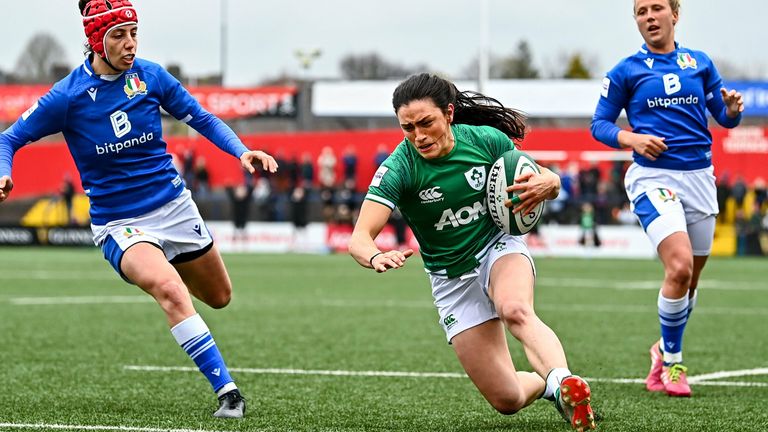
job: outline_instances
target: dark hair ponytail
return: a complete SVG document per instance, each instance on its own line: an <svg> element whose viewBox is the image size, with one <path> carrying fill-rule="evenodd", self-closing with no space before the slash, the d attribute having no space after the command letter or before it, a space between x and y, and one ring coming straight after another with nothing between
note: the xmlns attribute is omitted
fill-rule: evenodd
<svg viewBox="0 0 768 432"><path fill-rule="evenodd" d="M504 106L497 100L477 92L469 91L460 92L453 83L436 75L427 73L420 73L409 77L398 85L393 94L392 102L395 113L403 106L415 100L429 99L433 101L437 107L446 112L450 103L454 105L453 123L492 126L506 134L511 139L517 141L522 140L525 135L525 115L521 112Z"/></svg>

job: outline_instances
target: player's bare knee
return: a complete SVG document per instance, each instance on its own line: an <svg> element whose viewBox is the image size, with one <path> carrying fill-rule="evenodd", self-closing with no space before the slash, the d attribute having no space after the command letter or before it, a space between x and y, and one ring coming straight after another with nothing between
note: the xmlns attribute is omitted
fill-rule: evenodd
<svg viewBox="0 0 768 432"><path fill-rule="evenodd" d="M691 260L682 257L671 260L666 266L666 279L674 285L687 288L690 284L693 273L693 265Z"/></svg>
<svg viewBox="0 0 768 432"><path fill-rule="evenodd" d="M219 309L225 307L230 303L232 295L232 289L230 284L223 284L214 292L210 293L204 301L209 306L215 309Z"/></svg>
<svg viewBox="0 0 768 432"><path fill-rule="evenodd" d="M495 410L501 414L506 415L511 415L516 413L525 407L525 402L522 396L518 397L515 395L510 395L512 396L500 397L489 401Z"/></svg>
<svg viewBox="0 0 768 432"><path fill-rule="evenodd" d="M510 302L500 305L497 310L499 316L510 329L517 328L522 328L529 324L535 316L533 309L531 306L523 302L516 301L514 302Z"/></svg>
<svg viewBox="0 0 768 432"><path fill-rule="evenodd" d="M180 308L186 303L188 294L185 286L179 281L172 279L166 279L164 280L159 280L150 287L150 292L155 298L164 310L175 310Z"/></svg>
<svg viewBox="0 0 768 432"><path fill-rule="evenodd" d="M209 306L215 309L220 309L226 307L230 303L231 299L231 291L226 293L220 293L214 296L210 300L206 302Z"/></svg>

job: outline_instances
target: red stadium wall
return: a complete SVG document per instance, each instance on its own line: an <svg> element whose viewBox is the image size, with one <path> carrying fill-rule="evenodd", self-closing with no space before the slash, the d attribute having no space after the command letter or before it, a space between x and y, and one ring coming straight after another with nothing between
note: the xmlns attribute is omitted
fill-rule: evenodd
<svg viewBox="0 0 768 432"><path fill-rule="evenodd" d="M344 150L350 146L354 148L358 159L358 187L365 189L375 171L374 156L378 146L383 144L390 152L402 139L402 132L393 130L325 132L251 135L242 137L248 148L261 149L281 158L300 158L303 153L309 153L314 163L323 146L331 146L337 157L337 178L341 178L343 165L341 159ZM76 169L65 144L66 143L38 143L27 146L17 153L14 162L13 177L16 186L10 199L56 193L66 172L77 178ZM750 184L757 177L766 177L768 162L768 128L744 127L731 130L713 129L713 156L718 176L728 171L732 177L741 176ZM623 155L593 140L588 130L580 129L535 129L527 137L522 146L523 151L532 152L541 160L562 162L577 161L584 165L590 160L609 160ZM180 155L187 148L193 149L196 156L205 156L213 187L238 181L242 178L238 162L202 138L183 138L173 137L168 139L170 151Z"/></svg>

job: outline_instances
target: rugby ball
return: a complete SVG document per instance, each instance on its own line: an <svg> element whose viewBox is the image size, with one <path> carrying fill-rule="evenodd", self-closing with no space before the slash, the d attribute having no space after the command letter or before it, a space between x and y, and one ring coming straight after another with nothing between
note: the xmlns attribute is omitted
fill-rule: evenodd
<svg viewBox="0 0 768 432"><path fill-rule="evenodd" d="M544 200L529 213L525 215L511 212L514 206L508 208L504 205L505 201L514 197L518 193L507 193L506 188L514 184L514 179L528 172L540 173L540 169L534 160L524 152L517 150L509 150L493 163L488 176L486 192L489 213L493 221L503 232L513 235L522 235L528 233L539 221L544 209Z"/></svg>

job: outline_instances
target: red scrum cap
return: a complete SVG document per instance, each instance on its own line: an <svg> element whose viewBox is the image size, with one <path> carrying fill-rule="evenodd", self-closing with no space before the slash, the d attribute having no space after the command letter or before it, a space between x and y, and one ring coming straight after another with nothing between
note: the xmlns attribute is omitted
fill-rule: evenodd
<svg viewBox="0 0 768 432"><path fill-rule="evenodd" d="M129 0L90 0L83 9L83 20L84 30L91 48L102 58L106 58L104 47L104 43L107 33L116 27L126 25L139 23L136 11Z"/></svg>

